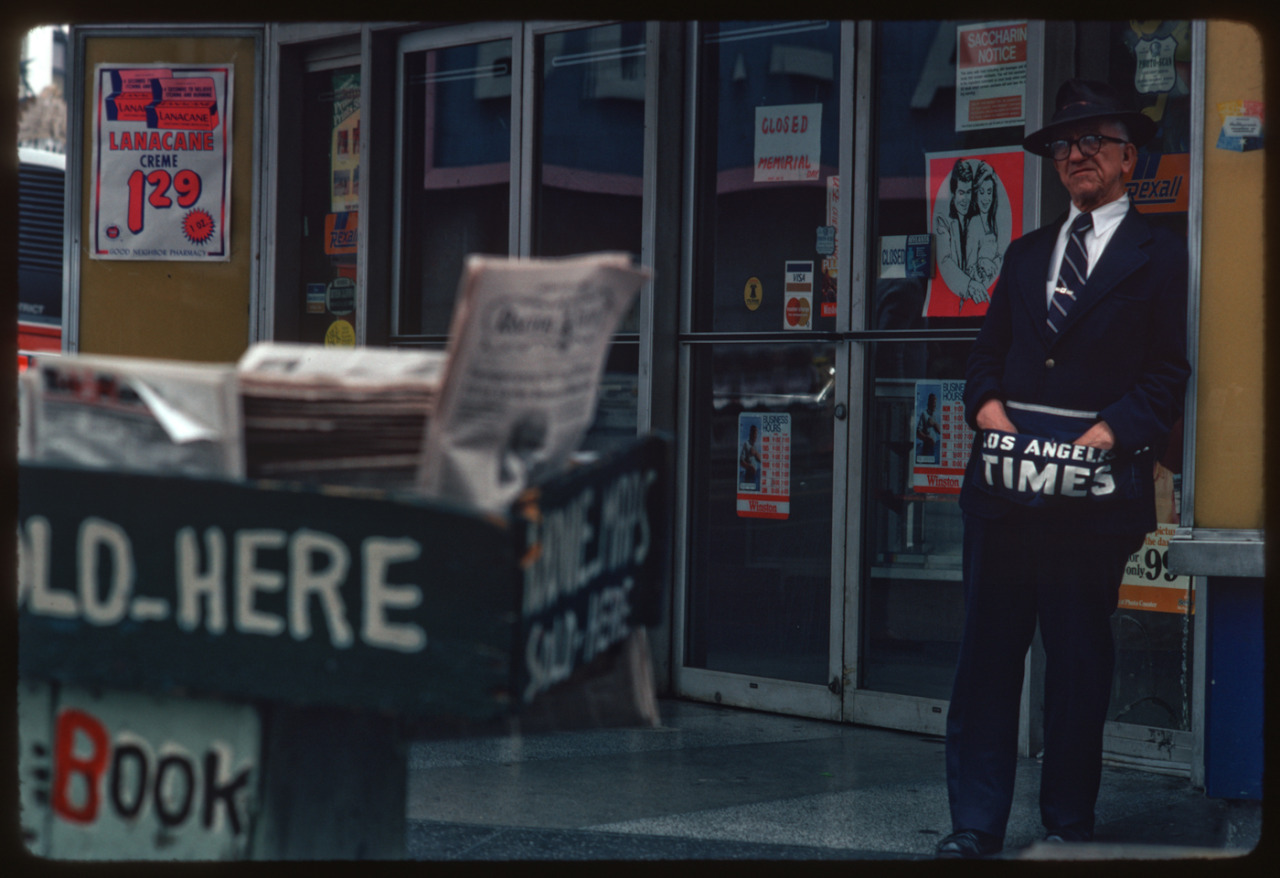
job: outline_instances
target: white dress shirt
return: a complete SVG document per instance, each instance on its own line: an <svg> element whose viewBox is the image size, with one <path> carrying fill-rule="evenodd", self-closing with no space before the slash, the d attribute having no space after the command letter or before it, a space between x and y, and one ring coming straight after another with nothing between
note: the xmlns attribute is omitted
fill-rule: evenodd
<svg viewBox="0 0 1280 878"><path fill-rule="evenodd" d="M1086 278L1093 269L1129 208L1129 199L1126 193L1118 199L1092 210L1093 229L1085 234L1084 244L1088 263ZM1051 260L1050 270L1046 283L1046 307L1051 302L1072 222L1082 212L1072 203L1069 214L1060 231Z"/></svg>

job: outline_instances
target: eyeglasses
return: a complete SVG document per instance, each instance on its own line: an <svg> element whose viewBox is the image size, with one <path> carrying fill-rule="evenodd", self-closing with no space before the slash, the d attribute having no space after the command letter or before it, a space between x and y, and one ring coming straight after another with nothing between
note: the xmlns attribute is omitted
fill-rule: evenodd
<svg viewBox="0 0 1280 878"><path fill-rule="evenodd" d="M1074 145L1078 145L1081 155L1085 157L1093 156L1099 152L1104 141L1127 145L1131 141L1100 134L1088 134L1074 139L1061 139L1050 141L1047 145L1048 150L1054 161L1062 161L1068 158Z"/></svg>

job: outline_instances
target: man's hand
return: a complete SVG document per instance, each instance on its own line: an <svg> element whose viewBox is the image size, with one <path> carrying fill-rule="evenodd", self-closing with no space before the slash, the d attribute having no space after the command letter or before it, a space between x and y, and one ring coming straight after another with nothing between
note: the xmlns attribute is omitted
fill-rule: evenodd
<svg viewBox="0 0 1280 878"><path fill-rule="evenodd" d="M1018 433L1017 429L1007 416L1003 404L999 399L991 398L981 405L975 417L975 422L982 430L996 430L1011 433Z"/></svg>
<svg viewBox="0 0 1280 878"><path fill-rule="evenodd" d="M1115 435L1105 421L1099 421L1091 427L1081 436L1074 440L1073 444L1088 446L1106 450L1112 449L1115 444Z"/></svg>

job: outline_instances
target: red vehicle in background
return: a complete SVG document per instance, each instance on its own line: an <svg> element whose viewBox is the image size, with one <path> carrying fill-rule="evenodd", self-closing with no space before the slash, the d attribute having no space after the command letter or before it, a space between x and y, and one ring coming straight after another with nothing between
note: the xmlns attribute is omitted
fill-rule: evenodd
<svg viewBox="0 0 1280 878"><path fill-rule="evenodd" d="M65 155L36 149L19 148L18 296L18 369L23 372L33 357L60 353L62 348L62 319L64 244Z"/></svg>

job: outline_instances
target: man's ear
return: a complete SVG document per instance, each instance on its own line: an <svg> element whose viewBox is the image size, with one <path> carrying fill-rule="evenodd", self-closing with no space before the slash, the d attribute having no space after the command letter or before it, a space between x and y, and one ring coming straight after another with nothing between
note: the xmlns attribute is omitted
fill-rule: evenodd
<svg viewBox="0 0 1280 878"><path fill-rule="evenodd" d="M1124 151L1122 161L1122 169L1125 174L1129 174L1135 168L1138 149L1131 143L1124 144Z"/></svg>

